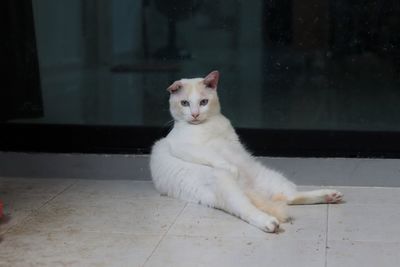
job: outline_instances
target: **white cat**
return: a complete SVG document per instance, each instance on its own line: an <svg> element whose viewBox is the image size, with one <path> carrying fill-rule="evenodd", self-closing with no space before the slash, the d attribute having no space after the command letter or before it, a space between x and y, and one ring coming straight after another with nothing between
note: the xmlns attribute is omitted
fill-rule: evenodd
<svg viewBox="0 0 400 267"><path fill-rule="evenodd" d="M240 142L238 137L230 123L220 112L220 106L216 90L219 78L219 71L213 71L204 78L182 79L173 83L168 89L170 93L170 111L174 120L174 127L166 137L156 142L152 150L150 164L152 179L157 190L163 194L189 201L195 202L226 211L267 232L277 232L279 228L279 223L288 220L283 206L298 204L336 203L342 201L342 195L339 191L325 189L305 192L298 192L295 185L280 173L265 167L249 154Z"/></svg>

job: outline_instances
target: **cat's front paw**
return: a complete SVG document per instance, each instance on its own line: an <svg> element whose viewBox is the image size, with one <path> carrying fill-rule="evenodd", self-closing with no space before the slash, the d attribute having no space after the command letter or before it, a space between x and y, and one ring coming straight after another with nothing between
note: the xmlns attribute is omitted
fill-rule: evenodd
<svg viewBox="0 0 400 267"><path fill-rule="evenodd" d="M237 167L233 165L229 165L228 170L234 177L237 177L239 174L238 168Z"/></svg>
<svg viewBox="0 0 400 267"><path fill-rule="evenodd" d="M237 167L231 164L227 163L221 163L223 164L219 164L219 167L225 171L226 171L231 175L235 177L238 177L239 173L239 172Z"/></svg>

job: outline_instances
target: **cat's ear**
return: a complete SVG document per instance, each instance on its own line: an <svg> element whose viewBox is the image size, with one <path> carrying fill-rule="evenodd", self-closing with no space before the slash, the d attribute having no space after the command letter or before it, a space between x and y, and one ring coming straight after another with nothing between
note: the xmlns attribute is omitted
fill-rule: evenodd
<svg viewBox="0 0 400 267"><path fill-rule="evenodd" d="M213 71L207 75L204 79L204 84L208 87L213 89L217 89L217 87L219 79L219 72L217 71Z"/></svg>
<svg viewBox="0 0 400 267"><path fill-rule="evenodd" d="M183 86L181 82L180 81L176 81L168 87L167 90L168 91L172 94L178 92L182 87Z"/></svg>

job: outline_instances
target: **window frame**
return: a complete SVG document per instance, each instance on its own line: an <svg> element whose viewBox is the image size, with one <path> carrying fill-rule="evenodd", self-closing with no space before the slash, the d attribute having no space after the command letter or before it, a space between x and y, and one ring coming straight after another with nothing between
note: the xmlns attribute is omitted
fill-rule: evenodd
<svg viewBox="0 0 400 267"><path fill-rule="evenodd" d="M169 132L169 128L153 127L115 126L81 125L29 124L17 123L1 123L0 128L0 151L29 152L74 153L136 154L147 154L151 152L151 148L155 141L163 137ZM250 152L257 156L304 157L349 157L400 158L400 132L372 132L313 130L283 130L261 129L238 128L237 132L242 142Z"/></svg>

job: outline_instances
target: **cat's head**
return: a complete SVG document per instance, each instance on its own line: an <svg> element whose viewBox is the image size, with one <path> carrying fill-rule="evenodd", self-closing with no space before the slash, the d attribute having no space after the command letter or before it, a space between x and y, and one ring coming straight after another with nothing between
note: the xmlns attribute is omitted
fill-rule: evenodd
<svg viewBox="0 0 400 267"><path fill-rule="evenodd" d="M200 124L215 115L220 113L220 106L217 94L217 88L219 77L219 71L213 71L204 78L183 79L176 81L167 89L170 93L170 98L169 100L171 116L177 121L184 121L191 124Z"/></svg>

